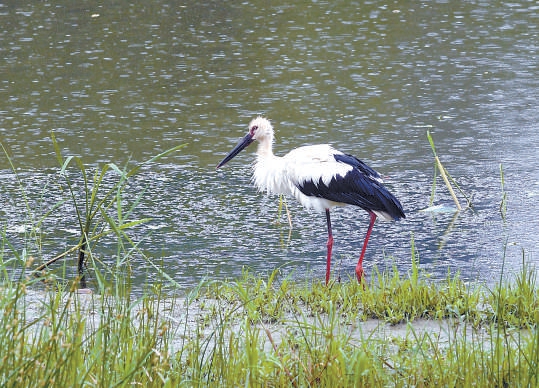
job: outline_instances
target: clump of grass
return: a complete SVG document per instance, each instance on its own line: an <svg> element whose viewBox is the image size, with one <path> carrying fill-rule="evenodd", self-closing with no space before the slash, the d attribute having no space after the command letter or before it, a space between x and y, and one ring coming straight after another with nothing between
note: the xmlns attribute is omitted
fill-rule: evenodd
<svg viewBox="0 0 539 388"><path fill-rule="evenodd" d="M30 290L32 282L22 281L0 289L0 301L2 312L0 319L0 344L4 351L0 364L0 386L31 386L40 387L81 386L89 384L100 386L120 386L126 381L163 381L162 376L169 367L169 354L167 336L162 335L166 330L157 301L149 299L131 301L121 298L78 294L72 290L61 289L36 292Z"/></svg>
<svg viewBox="0 0 539 388"><path fill-rule="evenodd" d="M1 144L4 153L19 184L20 192L26 206L28 228L34 235L46 221L55 218L53 222L56 226L63 221L62 216L58 214L58 209L70 202L75 213L80 234L77 243L59 254L47 253L48 258L34 268L34 275L39 276L49 274L46 270L59 260L76 255L78 279L74 282L85 289L86 285L85 270L89 263L100 288L107 287L110 283L106 273L110 266L102 263L98 255L94 255L102 239L117 240L116 262L113 267L117 275L121 269L129 268L131 256L139 252L137 243L129 236L128 231L150 220L146 219L130 219L144 194L144 189L128 204L123 196L131 178L140 172L143 167L160 159L185 146L184 144L169 149L144 162L130 166L120 167L114 163L107 163L102 166L87 166L83 161L82 157L73 155L65 157L53 132L51 138L57 161L60 167L56 190L65 196L40 215L35 215L32 211L25 188L5 147ZM44 252L38 252L41 258Z"/></svg>
<svg viewBox="0 0 539 388"><path fill-rule="evenodd" d="M476 383L481 386L496 381L501 385L537 382L534 372L537 332L529 330L531 322L529 312L498 309L505 322L499 326L500 318L493 320L490 312L501 302L491 299L489 290L477 285L472 288L454 276L448 275L445 281L432 283L415 268L405 277L394 270L387 273L378 273L365 288L353 281L326 287L320 282L302 286L297 283L281 289L273 278L274 288L263 288L264 300L256 303L257 298L246 299L241 295L257 295L265 281L252 275L244 276L243 280L231 284L224 282L219 285L219 292L227 294L226 304L220 304L217 310L228 315L226 321L219 321L226 326L236 320L240 328L257 334L251 337L249 352L253 352L253 341L258 343L255 368L251 363L254 358L244 359L241 350L238 354L243 370L248 370L250 379L256 373L256 384L341 386L354 385L382 386L389 385L402 386L439 384L452 386ZM385 323L407 325L406 334L399 339L385 333L381 336L374 331L363 331L361 324L366 319L377 319L383 328ZM522 294L523 304L537 302L533 292L522 291L534 289L533 278L527 275L520 278L512 295ZM270 322L258 314L264 310L262 301L281 300L283 315ZM439 330L423 332L415 328L414 321L439 322ZM232 333L235 346L246 346ZM212 381L210 370L198 374ZM214 285L207 289L208 295L216 295ZM238 374L233 384L246 383ZM520 329L524 321L528 323L526 332ZM219 331L225 344L226 333ZM529 274L529 269L524 269L522 275ZM239 287L244 289L237 295ZM500 286L506 290L512 287Z"/></svg>
<svg viewBox="0 0 539 388"><path fill-rule="evenodd" d="M187 298L166 298L159 287L151 287L142 296L135 298L124 293L78 294L76 287L43 289L35 278L24 276L16 282L5 282L0 291L0 345L4 350L0 365L0 385L5 386L74 386L87 385L110 386L198 386L202 385L227 386L249 385L294 386L350 386L470 385L536 385L539 360L537 354L538 334L535 325L538 305L535 278L526 267L513 285L498 285L493 291L478 285L472 289L457 277L449 274L445 280L433 282L415 266L408 274L400 274L394 269L376 273L364 287L354 280L325 286L322 281L310 283L294 282L275 271L263 278L246 271L238 280L201 283Z"/></svg>
<svg viewBox="0 0 539 388"><path fill-rule="evenodd" d="M501 326L521 328L535 327L539 321L539 301L536 271L527 264L523 262L523 268L516 276L515 281L508 284L498 284L491 290L487 294L486 303L490 308L487 315L492 321Z"/></svg>

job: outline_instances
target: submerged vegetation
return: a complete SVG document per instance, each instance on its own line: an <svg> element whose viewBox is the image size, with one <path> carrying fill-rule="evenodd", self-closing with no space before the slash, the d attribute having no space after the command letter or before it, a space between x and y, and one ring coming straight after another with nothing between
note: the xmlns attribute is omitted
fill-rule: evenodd
<svg viewBox="0 0 539 388"><path fill-rule="evenodd" d="M127 220L141 197L135 197L127 205L124 194L129 179L142 167L120 168L113 164L91 170L78 158L63 157L59 145L53 140L60 169L60 185L68 196L41 216L33 214L21 182L21 193L26 205L28 230L21 248L9 240L4 227L0 260L0 387L60 387L69 386L124 387L233 386L470 386L536 386L539 382L539 302L535 270L525 265L514 281L490 287L477 283L466 283L457 275L448 273L444 280L434 280L421 270L412 235L411 271L400 274L396 267L384 272L374 270L369 280L359 284L353 279L330 283L291 280L277 269L268 276L259 276L245 270L239 279L204 281L188 293L179 290L176 283L138 248L138 243L128 233L130 229L146 220ZM32 241L39 235L39 227L62 203L71 203L76 214L80 237L74 246L48 260ZM159 276L141 295L132 292L126 271L133 255L140 255ZM75 256L77 274L71 282L48 267L70 255ZM116 242L118 247L113 265L103 264L97 252L99 241L105 237ZM87 275L94 279L91 290L84 284ZM159 155L153 161L174 151L177 147Z"/></svg>

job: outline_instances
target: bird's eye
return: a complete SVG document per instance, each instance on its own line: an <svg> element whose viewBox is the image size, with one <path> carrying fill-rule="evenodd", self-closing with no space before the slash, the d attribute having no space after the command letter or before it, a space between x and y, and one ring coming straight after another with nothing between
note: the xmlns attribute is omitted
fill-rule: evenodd
<svg viewBox="0 0 539 388"><path fill-rule="evenodd" d="M254 125L256 126L251 127L250 133L252 137L256 131L257 131L258 127L259 126Z"/></svg>

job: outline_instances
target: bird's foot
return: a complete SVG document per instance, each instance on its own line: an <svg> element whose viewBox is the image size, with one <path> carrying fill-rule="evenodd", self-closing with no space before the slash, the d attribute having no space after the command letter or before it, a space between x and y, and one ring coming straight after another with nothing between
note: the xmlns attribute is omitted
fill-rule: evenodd
<svg viewBox="0 0 539 388"><path fill-rule="evenodd" d="M362 282L364 275L364 271L362 267L358 265L355 270L357 279L359 283L363 283Z"/></svg>

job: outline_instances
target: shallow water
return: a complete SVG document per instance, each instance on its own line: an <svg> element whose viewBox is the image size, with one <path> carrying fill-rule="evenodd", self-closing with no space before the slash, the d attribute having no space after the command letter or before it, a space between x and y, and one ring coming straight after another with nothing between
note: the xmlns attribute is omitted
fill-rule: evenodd
<svg viewBox="0 0 539 388"><path fill-rule="evenodd" d="M538 5L534 2L413 2L406 5L383 2L280 2L269 5L262 1L200 2L185 5L166 1L76 5L66 2L24 4L0 2L0 101L0 138L20 176L35 222L65 195L58 190L58 167L49 134L53 130L66 155L80 155L87 164L141 162L169 148L185 142L188 146L144 170L131 184L128 200L146 187L145 197L133 217L153 217L146 226L132 231L146 253L182 285L190 286L204 277L237 277L244 265L262 274L278 267L298 278L325 276L325 216L304 210L289 198L293 224L291 234L284 216L277 225L278 198L257 193L249 181L254 148L243 153L217 172L215 166L245 132L250 119L261 113L271 119L277 130L275 153L281 155L302 144L328 143L365 161L384 176L388 187L402 202L408 218L397 223L377 223L368 247L365 267L368 275L374 264L409 269L412 234L423 267L439 278L459 270L464 278L490 282L498 280L502 267L507 273L518 269L523 259L537 264L539 171L536 160L539 141L539 110ZM348 207L333 211L335 276L351 277L369 219L364 211ZM8 240L21 253L30 216L6 157L0 160L0 215ZM425 131L432 132L440 159L472 201L474 212L420 212L429 206L434 170L433 157ZM67 203L42 221L37 238L42 260L51 257L77 240L74 208ZM137 285L156 276L148 263L135 256L133 278ZM504 170L508 202L506 220L500 213L501 194L500 163ZM434 205L453 206L449 195L438 178ZM97 253L106 261L113 261L114 247L104 244Z"/></svg>

